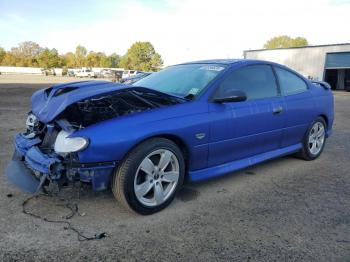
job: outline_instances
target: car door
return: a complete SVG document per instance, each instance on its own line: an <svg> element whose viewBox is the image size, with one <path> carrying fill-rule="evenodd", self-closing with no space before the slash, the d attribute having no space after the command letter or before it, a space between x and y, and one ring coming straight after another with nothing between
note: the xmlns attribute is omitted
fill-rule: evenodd
<svg viewBox="0 0 350 262"><path fill-rule="evenodd" d="M312 99L312 95L305 80L293 72L284 68L275 65L275 70L279 83L280 88L285 101L285 107L286 127L283 132L282 147L294 145L301 142L310 124L315 119L314 110L314 103Z"/></svg>
<svg viewBox="0 0 350 262"><path fill-rule="evenodd" d="M247 96L247 100L242 102L222 103L210 103L209 108L209 113L211 121L210 126L210 136L208 165L213 166L245 158L280 148L282 134L282 130L285 124L284 110L284 102L280 95L275 75L271 66L267 64L255 64L246 66L233 70L219 85L214 96L224 96L231 90L236 90L243 91Z"/></svg>

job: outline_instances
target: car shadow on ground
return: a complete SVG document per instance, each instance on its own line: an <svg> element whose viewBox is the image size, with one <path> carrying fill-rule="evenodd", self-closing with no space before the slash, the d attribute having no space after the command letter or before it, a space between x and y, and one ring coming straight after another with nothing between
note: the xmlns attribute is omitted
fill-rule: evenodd
<svg viewBox="0 0 350 262"><path fill-rule="evenodd" d="M195 200L200 196L201 189L211 187L216 188L229 183L234 183L238 179L245 179L243 177L259 175L259 169L271 168L275 165L280 165L288 161L298 160L293 156L286 156L271 160L249 167L233 172L217 177L198 182L192 182L186 181L184 185L175 198L182 202L187 202ZM111 208L124 209L119 204L113 205L116 201L110 188L106 190L97 192L93 192L90 185L82 184L83 185L74 187L70 186L62 188L59 194L56 193L55 197L62 199L72 199L81 203L87 204L90 202L96 204L103 201L103 206L105 206L107 201Z"/></svg>
<svg viewBox="0 0 350 262"><path fill-rule="evenodd" d="M98 192L94 192L89 184L81 184L77 184L64 187L57 191L51 189L49 195L41 195L37 198L33 199L26 207L28 211L42 217L56 218L65 220L73 217L72 221L82 224L89 223L98 217L98 214L108 214L112 216L104 218L109 220L113 217L119 217L119 219L133 219L136 221L142 218L136 214L129 212L115 200L111 189ZM215 178L195 183L186 182L176 197L176 201L167 208L170 213L172 208L175 204L177 209L181 207L181 203L186 204L188 202L195 201L201 197L201 192L207 190L215 190L219 193L226 193L226 189L222 185L232 184L236 182L240 179L245 179L257 175L258 177L260 169L271 168L277 165L285 165L285 162L295 159L293 156L286 156L281 158L275 159L250 167Z"/></svg>
<svg viewBox="0 0 350 262"><path fill-rule="evenodd" d="M189 202L193 197L193 199L197 198L202 188L207 187L216 187L220 185L224 185L228 183L233 183L237 180L248 176L252 176L259 175L259 170L267 168L272 168L276 165L280 165L286 162L295 160L299 159L292 155L288 155L263 162L258 164L229 173L216 177L197 182L185 182L183 189L179 193L177 198L185 202Z"/></svg>

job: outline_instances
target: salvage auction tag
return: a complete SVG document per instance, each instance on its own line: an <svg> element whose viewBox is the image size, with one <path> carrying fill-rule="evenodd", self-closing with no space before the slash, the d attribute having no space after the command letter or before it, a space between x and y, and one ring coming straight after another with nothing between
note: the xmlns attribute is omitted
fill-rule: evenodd
<svg viewBox="0 0 350 262"><path fill-rule="evenodd" d="M211 65L206 65L199 68L201 70L216 71L221 71L225 68L224 67Z"/></svg>
<svg viewBox="0 0 350 262"><path fill-rule="evenodd" d="M199 89L200 88L192 88L189 92L189 94L196 95L198 93Z"/></svg>

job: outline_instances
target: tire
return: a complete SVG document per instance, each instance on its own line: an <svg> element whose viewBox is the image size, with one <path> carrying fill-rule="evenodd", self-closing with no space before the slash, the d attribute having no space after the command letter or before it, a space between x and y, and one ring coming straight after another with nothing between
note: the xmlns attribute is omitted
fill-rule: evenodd
<svg viewBox="0 0 350 262"><path fill-rule="evenodd" d="M309 161L317 159L320 156L324 149L326 141L326 134L327 126L325 121L323 117L319 117L314 121L312 122L307 131L303 139L302 145L302 149L300 151L297 155L299 157L305 160ZM316 126L322 127L323 131L322 135L323 139L314 139L316 135L315 130ZM318 142L316 141L321 141L323 142Z"/></svg>
<svg viewBox="0 0 350 262"><path fill-rule="evenodd" d="M118 202L131 211L144 215L149 215L157 212L168 206L172 201L181 187L183 183L185 171L185 162L182 152L176 144L170 140L163 138L153 138L145 141L130 151L117 169L113 177L112 184L112 190L114 195Z"/></svg>

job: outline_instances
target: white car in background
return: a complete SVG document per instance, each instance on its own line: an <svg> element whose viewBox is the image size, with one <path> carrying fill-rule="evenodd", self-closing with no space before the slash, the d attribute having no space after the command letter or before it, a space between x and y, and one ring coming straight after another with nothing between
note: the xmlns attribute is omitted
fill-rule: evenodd
<svg viewBox="0 0 350 262"><path fill-rule="evenodd" d="M96 78L96 76L95 72L94 72L90 69L81 69L83 70L78 70L80 71L76 72L76 77L87 77Z"/></svg>
<svg viewBox="0 0 350 262"><path fill-rule="evenodd" d="M134 76L139 73L143 73L141 71L131 70L125 70L122 75L122 79L132 77L130 76Z"/></svg>

